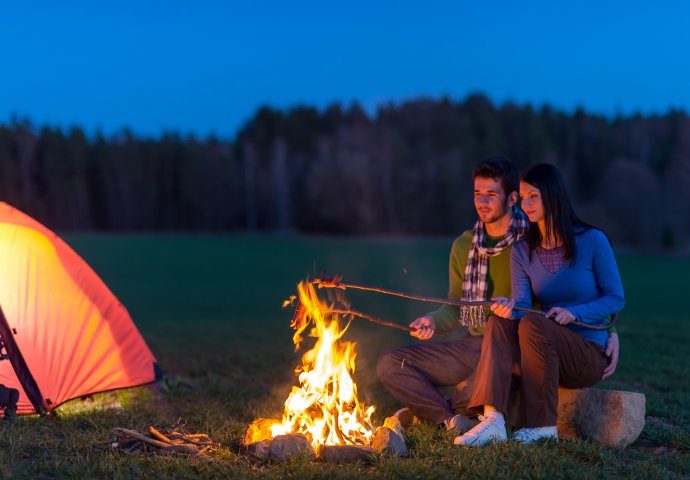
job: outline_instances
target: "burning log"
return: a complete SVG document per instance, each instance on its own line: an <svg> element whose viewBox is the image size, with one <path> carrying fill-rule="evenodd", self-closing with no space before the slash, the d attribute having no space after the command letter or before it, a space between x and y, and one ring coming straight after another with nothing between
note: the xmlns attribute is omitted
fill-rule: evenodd
<svg viewBox="0 0 690 480"><path fill-rule="evenodd" d="M160 430L150 425L147 433L141 433L137 431L120 427L113 428L116 437L111 443L111 447L115 450L128 455L151 453L172 454L178 453L187 454L211 462L216 461L206 453L213 447L213 441L205 434L190 434L183 429L185 422L178 422L177 424L165 429Z"/></svg>

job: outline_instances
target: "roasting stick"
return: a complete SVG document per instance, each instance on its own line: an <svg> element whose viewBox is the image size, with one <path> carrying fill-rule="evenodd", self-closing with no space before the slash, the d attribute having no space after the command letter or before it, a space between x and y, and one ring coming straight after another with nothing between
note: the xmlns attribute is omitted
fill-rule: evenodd
<svg viewBox="0 0 690 480"><path fill-rule="evenodd" d="M351 315L358 316L375 323L385 326L394 328L405 331L410 332L417 331L410 327L390 322L385 321L373 316L354 310L350 309L346 310L333 309L329 309L328 312L333 313L347 315Z"/></svg>
<svg viewBox="0 0 690 480"><path fill-rule="evenodd" d="M327 277L323 276L312 281L313 284L319 288L335 288L344 290L348 288L374 292L383 294L392 295L404 298L432 303L447 304L466 308L479 307L487 307L496 302L490 301L467 301L418 295L376 287L353 283L341 282L342 275L336 275L332 277ZM604 325L594 325L575 321L568 324L592 330L607 330L613 327L616 323L618 314L614 313L611 317L610 322ZM513 310L536 314L545 315L545 312L535 309L519 307L514 307Z"/></svg>

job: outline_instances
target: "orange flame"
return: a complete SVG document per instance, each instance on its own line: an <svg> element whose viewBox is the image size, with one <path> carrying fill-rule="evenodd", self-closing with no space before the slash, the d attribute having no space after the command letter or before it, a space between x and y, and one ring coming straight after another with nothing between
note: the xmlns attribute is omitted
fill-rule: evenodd
<svg viewBox="0 0 690 480"><path fill-rule="evenodd" d="M355 343L341 340L350 323L341 328L338 315L328 311L332 308L319 299L312 284L305 281L298 284L299 304L291 325L295 331L293 339L297 350L303 340L302 334L312 324L309 335L317 339L314 347L302 356L302 365L296 368L300 386L294 386L285 403L285 409L281 423L273 425L270 429L273 436L289 433L303 433L315 449L322 445L343 445L350 444L369 445L373 436L371 417L375 407L366 407L357 399L357 388L351 375L355 369Z"/></svg>

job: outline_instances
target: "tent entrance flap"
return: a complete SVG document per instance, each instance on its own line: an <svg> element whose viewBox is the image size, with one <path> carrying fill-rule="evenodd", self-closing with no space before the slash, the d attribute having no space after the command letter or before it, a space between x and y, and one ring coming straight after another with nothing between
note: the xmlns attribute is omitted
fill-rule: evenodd
<svg viewBox="0 0 690 480"><path fill-rule="evenodd" d="M10 327L0 305L0 340L4 346L8 358L21 385L29 400L35 409L37 413L42 414L47 411L47 406L38 386L29 369L14 339L14 333Z"/></svg>

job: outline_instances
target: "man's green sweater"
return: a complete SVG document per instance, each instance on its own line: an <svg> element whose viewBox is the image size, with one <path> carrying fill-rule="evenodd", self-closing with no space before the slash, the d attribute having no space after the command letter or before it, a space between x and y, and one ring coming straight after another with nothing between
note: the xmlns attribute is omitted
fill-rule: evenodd
<svg viewBox="0 0 690 480"><path fill-rule="evenodd" d="M454 241L451 251L449 265L449 289L448 298L462 301L462 282L472 241L473 232L470 230L465 232ZM511 246L495 256L489 257L488 266L488 273L487 300L493 297L511 297L511 283L510 268ZM434 319L437 332L448 332L460 328L459 318L460 314L459 307L451 305L445 305L430 314ZM486 247L495 246L502 237L491 237L486 235ZM485 327L468 327L469 333L473 335L482 335Z"/></svg>

